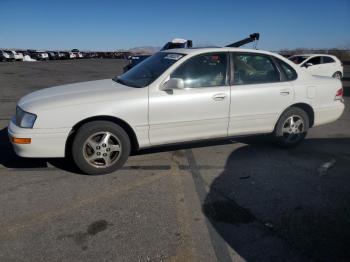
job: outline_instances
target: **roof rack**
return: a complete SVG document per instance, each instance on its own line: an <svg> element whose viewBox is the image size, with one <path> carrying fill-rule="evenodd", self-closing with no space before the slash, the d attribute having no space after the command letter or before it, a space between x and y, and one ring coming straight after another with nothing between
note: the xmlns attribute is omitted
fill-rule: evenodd
<svg viewBox="0 0 350 262"><path fill-rule="evenodd" d="M192 48L193 44L192 40L183 39L179 38L176 38L171 41L166 43L162 48L161 51L164 50L179 48Z"/></svg>
<svg viewBox="0 0 350 262"><path fill-rule="evenodd" d="M257 47L257 43L260 37L260 34L258 33L254 33L249 36L249 37L233 43L225 46L226 47L239 47L252 42L255 42L254 48L256 49Z"/></svg>

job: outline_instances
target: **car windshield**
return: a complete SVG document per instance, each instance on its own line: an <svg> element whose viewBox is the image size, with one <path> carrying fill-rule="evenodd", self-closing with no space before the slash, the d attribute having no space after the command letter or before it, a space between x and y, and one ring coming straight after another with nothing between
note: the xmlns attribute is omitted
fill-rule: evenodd
<svg viewBox="0 0 350 262"><path fill-rule="evenodd" d="M145 56L147 55L143 56L134 56L131 58L131 62L129 62L133 65L131 66L134 66L146 59L150 57L150 55Z"/></svg>
<svg viewBox="0 0 350 262"><path fill-rule="evenodd" d="M184 56L184 54L164 52L158 52L141 62L131 69L122 75L114 78L113 80L124 85L139 88L144 87L150 84L154 81L166 70L172 65Z"/></svg>
<svg viewBox="0 0 350 262"><path fill-rule="evenodd" d="M290 60L296 64L299 64L306 60L308 57L309 56L293 56L288 59Z"/></svg>

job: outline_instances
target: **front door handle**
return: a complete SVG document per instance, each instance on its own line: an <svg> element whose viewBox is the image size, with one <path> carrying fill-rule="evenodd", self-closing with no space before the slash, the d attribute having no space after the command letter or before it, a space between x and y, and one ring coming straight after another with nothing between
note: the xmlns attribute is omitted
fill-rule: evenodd
<svg viewBox="0 0 350 262"><path fill-rule="evenodd" d="M221 93L213 95L212 99L216 101L221 101L225 99L226 98L226 94L224 93Z"/></svg>

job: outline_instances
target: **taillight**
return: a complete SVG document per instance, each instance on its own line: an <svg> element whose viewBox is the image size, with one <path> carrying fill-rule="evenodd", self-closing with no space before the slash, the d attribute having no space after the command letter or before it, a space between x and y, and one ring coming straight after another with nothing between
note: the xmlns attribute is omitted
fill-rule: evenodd
<svg viewBox="0 0 350 262"><path fill-rule="evenodd" d="M335 97L335 100L343 100L343 96L344 92L343 93L343 88L339 88L341 89L337 90Z"/></svg>

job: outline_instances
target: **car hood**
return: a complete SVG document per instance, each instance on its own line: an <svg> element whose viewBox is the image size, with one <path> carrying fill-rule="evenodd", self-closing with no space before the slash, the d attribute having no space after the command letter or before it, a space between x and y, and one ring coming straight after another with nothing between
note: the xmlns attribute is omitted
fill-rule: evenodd
<svg viewBox="0 0 350 262"><path fill-rule="evenodd" d="M38 110L61 107L64 107L74 105L85 104L111 100L116 100L115 96L120 93L126 92L132 88L115 82L111 79L106 79L104 80L90 81L64 85L47 88L31 93L21 98L17 105L23 109L23 110L34 113Z"/></svg>

